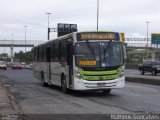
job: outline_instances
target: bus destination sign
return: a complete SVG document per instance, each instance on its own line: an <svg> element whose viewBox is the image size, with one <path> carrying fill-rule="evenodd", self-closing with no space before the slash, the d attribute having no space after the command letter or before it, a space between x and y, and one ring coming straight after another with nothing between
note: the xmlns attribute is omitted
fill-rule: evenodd
<svg viewBox="0 0 160 120"><path fill-rule="evenodd" d="M80 61L79 65L80 64L82 66L95 66L96 65L96 61Z"/></svg>
<svg viewBox="0 0 160 120"><path fill-rule="evenodd" d="M119 40L119 34L118 33L108 32L99 32L89 33L85 32L87 33L78 33L77 35L77 39L78 41L87 40Z"/></svg>

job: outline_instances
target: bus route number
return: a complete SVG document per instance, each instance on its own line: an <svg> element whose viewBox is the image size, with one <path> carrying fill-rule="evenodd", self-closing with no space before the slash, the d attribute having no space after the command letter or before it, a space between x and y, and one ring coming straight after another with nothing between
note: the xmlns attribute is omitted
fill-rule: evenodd
<svg viewBox="0 0 160 120"><path fill-rule="evenodd" d="M80 65L83 66L95 66L96 65L96 61L80 61Z"/></svg>

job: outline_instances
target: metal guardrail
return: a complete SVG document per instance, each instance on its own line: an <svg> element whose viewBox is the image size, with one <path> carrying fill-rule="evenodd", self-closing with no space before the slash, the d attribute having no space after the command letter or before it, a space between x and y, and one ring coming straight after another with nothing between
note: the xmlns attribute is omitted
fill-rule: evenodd
<svg viewBox="0 0 160 120"><path fill-rule="evenodd" d="M146 39L148 38L125 38L126 43L127 42L132 41L137 42L138 41L142 41L146 43L147 43L147 39L149 43L150 41L151 43L151 39L150 38Z"/></svg>
<svg viewBox="0 0 160 120"><path fill-rule="evenodd" d="M151 38L146 39L148 38L125 38L125 42L127 47L130 48L142 48L146 49L155 48L160 48L160 45L156 44L151 44Z"/></svg>
<svg viewBox="0 0 160 120"><path fill-rule="evenodd" d="M145 49L150 48L148 49L153 48L160 48L160 45L151 44L149 43L148 45L144 43L126 43L126 47L131 48L144 48Z"/></svg>

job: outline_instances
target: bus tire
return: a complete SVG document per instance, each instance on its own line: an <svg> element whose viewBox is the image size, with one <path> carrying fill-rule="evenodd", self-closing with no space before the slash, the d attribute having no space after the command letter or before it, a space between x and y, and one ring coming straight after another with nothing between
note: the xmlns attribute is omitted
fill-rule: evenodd
<svg viewBox="0 0 160 120"><path fill-rule="evenodd" d="M156 70L153 70L152 73L152 75L156 76L157 73Z"/></svg>
<svg viewBox="0 0 160 120"><path fill-rule="evenodd" d="M140 69L140 74L143 75L144 75L144 70L142 69Z"/></svg>
<svg viewBox="0 0 160 120"><path fill-rule="evenodd" d="M109 94L111 91L111 89L104 89L106 90L102 90L104 94Z"/></svg>
<svg viewBox="0 0 160 120"><path fill-rule="evenodd" d="M46 84L44 74L45 73L41 72L41 82L42 86L46 87L47 86L47 82Z"/></svg>
<svg viewBox="0 0 160 120"><path fill-rule="evenodd" d="M64 75L62 75L61 80L61 84L62 92L66 94L68 91L67 87L67 83L66 79Z"/></svg>

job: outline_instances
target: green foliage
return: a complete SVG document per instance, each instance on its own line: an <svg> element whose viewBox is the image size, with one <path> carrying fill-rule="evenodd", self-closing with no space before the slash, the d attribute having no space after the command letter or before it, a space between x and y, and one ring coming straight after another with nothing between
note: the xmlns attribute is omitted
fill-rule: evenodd
<svg viewBox="0 0 160 120"><path fill-rule="evenodd" d="M0 61L9 61L9 57L7 53L1 53L0 56Z"/></svg>
<svg viewBox="0 0 160 120"><path fill-rule="evenodd" d="M24 53L23 51L19 51L19 52L14 54L14 60L17 60L21 62L33 62L33 55L32 51L31 51Z"/></svg>

